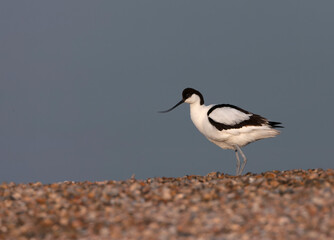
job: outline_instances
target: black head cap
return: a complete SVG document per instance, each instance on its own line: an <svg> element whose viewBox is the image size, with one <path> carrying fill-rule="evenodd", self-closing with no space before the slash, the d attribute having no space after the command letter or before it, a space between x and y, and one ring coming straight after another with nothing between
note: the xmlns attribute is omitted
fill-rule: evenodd
<svg viewBox="0 0 334 240"><path fill-rule="evenodd" d="M183 100L185 100L189 98L194 94L195 94L200 97L200 104L203 105L204 103L204 99L201 93L198 91L194 89L190 88L187 88L183 90L182 94Z"/></svg>

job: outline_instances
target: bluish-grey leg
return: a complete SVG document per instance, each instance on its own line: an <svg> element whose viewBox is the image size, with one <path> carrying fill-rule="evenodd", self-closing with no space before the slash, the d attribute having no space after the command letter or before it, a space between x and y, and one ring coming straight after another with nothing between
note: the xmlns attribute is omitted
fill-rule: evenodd
<svg viewBox="0 0 334 240"><path fill-rule="evenodd" d="M235 151L237 163L236 166L236 175L239 175L240 167L240 161L239 157L238 152L236 149Z"/></svg>
<svg viewBox="0 0 334 240"><path fill-rule="evenodd" d="M241 175L247 162L247 158L246 157L238 145L235 145L236 148L243 158L243 162L241 166L241 170L240 168L238 175Z"/></svg>

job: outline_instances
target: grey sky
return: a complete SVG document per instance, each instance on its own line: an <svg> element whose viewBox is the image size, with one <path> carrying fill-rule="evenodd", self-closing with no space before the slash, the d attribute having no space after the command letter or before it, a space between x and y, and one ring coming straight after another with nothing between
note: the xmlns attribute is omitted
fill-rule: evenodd
<svg viewBox="0 0 334 240"><path fill-rule="evenodd" d="M134 173L138 179L159 176L182 176L188 174L206 174L213 171L219 171L234 174L235 158L233 151L220 149L205 139L194 127L189 117L189 105L184 105L167 114L158 114L157 111L169 108L180 100L182 90L186 87L192 87L202 92L206 103L230 103L266 117L274 121L282 121L285 128L280 136L251 144L243 149L249 160L244 172L261 172L275 169L312 168L333 168L332 150L334 130L333 96L334 82L334 1L102 1L59 1L4 1L0 3L0 83L0 156L1 160L0 181L28 182L41 181L45 183L67 180L81 181L85 180L126 179Z"/></svg>

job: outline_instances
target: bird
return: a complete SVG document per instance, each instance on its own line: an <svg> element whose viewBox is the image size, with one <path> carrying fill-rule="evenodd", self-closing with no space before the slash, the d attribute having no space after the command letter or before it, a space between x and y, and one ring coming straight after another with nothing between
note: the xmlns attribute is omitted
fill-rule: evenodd
<svg viewBox="0 0 334 240"><path fill-rule="evenodd" d="M257 114L252 113L234 105L228 104L220 104L204 105L204 99L202 94L198 91L192 88L185 88L182 93L182 100L170 109L163 111L158 111L161 113L166 113L171 111L183 103L188 103L190 106L190 116L193 123L198 130L210 141L223 149L230 149L235 151L236 159L236 174L237 176L241 175L247 162L247 159L241 148L253 142L261 139L274 137L281 133L276 128L283 128L282 123L271 121ZM242 163L240 162L239 153L243 159Z"/></svg>

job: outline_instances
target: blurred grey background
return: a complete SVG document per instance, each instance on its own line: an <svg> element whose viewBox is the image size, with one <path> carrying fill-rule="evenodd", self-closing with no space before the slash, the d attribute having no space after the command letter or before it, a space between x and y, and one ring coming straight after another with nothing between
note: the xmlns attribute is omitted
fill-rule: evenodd
<svg viewBox="0 0 334 240"><path fill-rule="evenodd" d="M235 174L235 156L233 151L220 149L205 139L192 124L189 115L189 106L185 104L168 114L158 114L157 111L169 108L180 100L182 89L192 87L202 92L206 104L230 103L266 117L274 121L281 121L285 127L280 136L251 144L243 149L249 160L244 173L251 171L258 173L270 170L321 168L333 168L334 80L334 1L189 1L59 1L1 1L0 9L0 181L29 182L41 181L45 183L68 180L81 181L119 180L129 178L133 174L139 179L161 176L171 177L194 174L203 175L213 171Z"/></svg>

